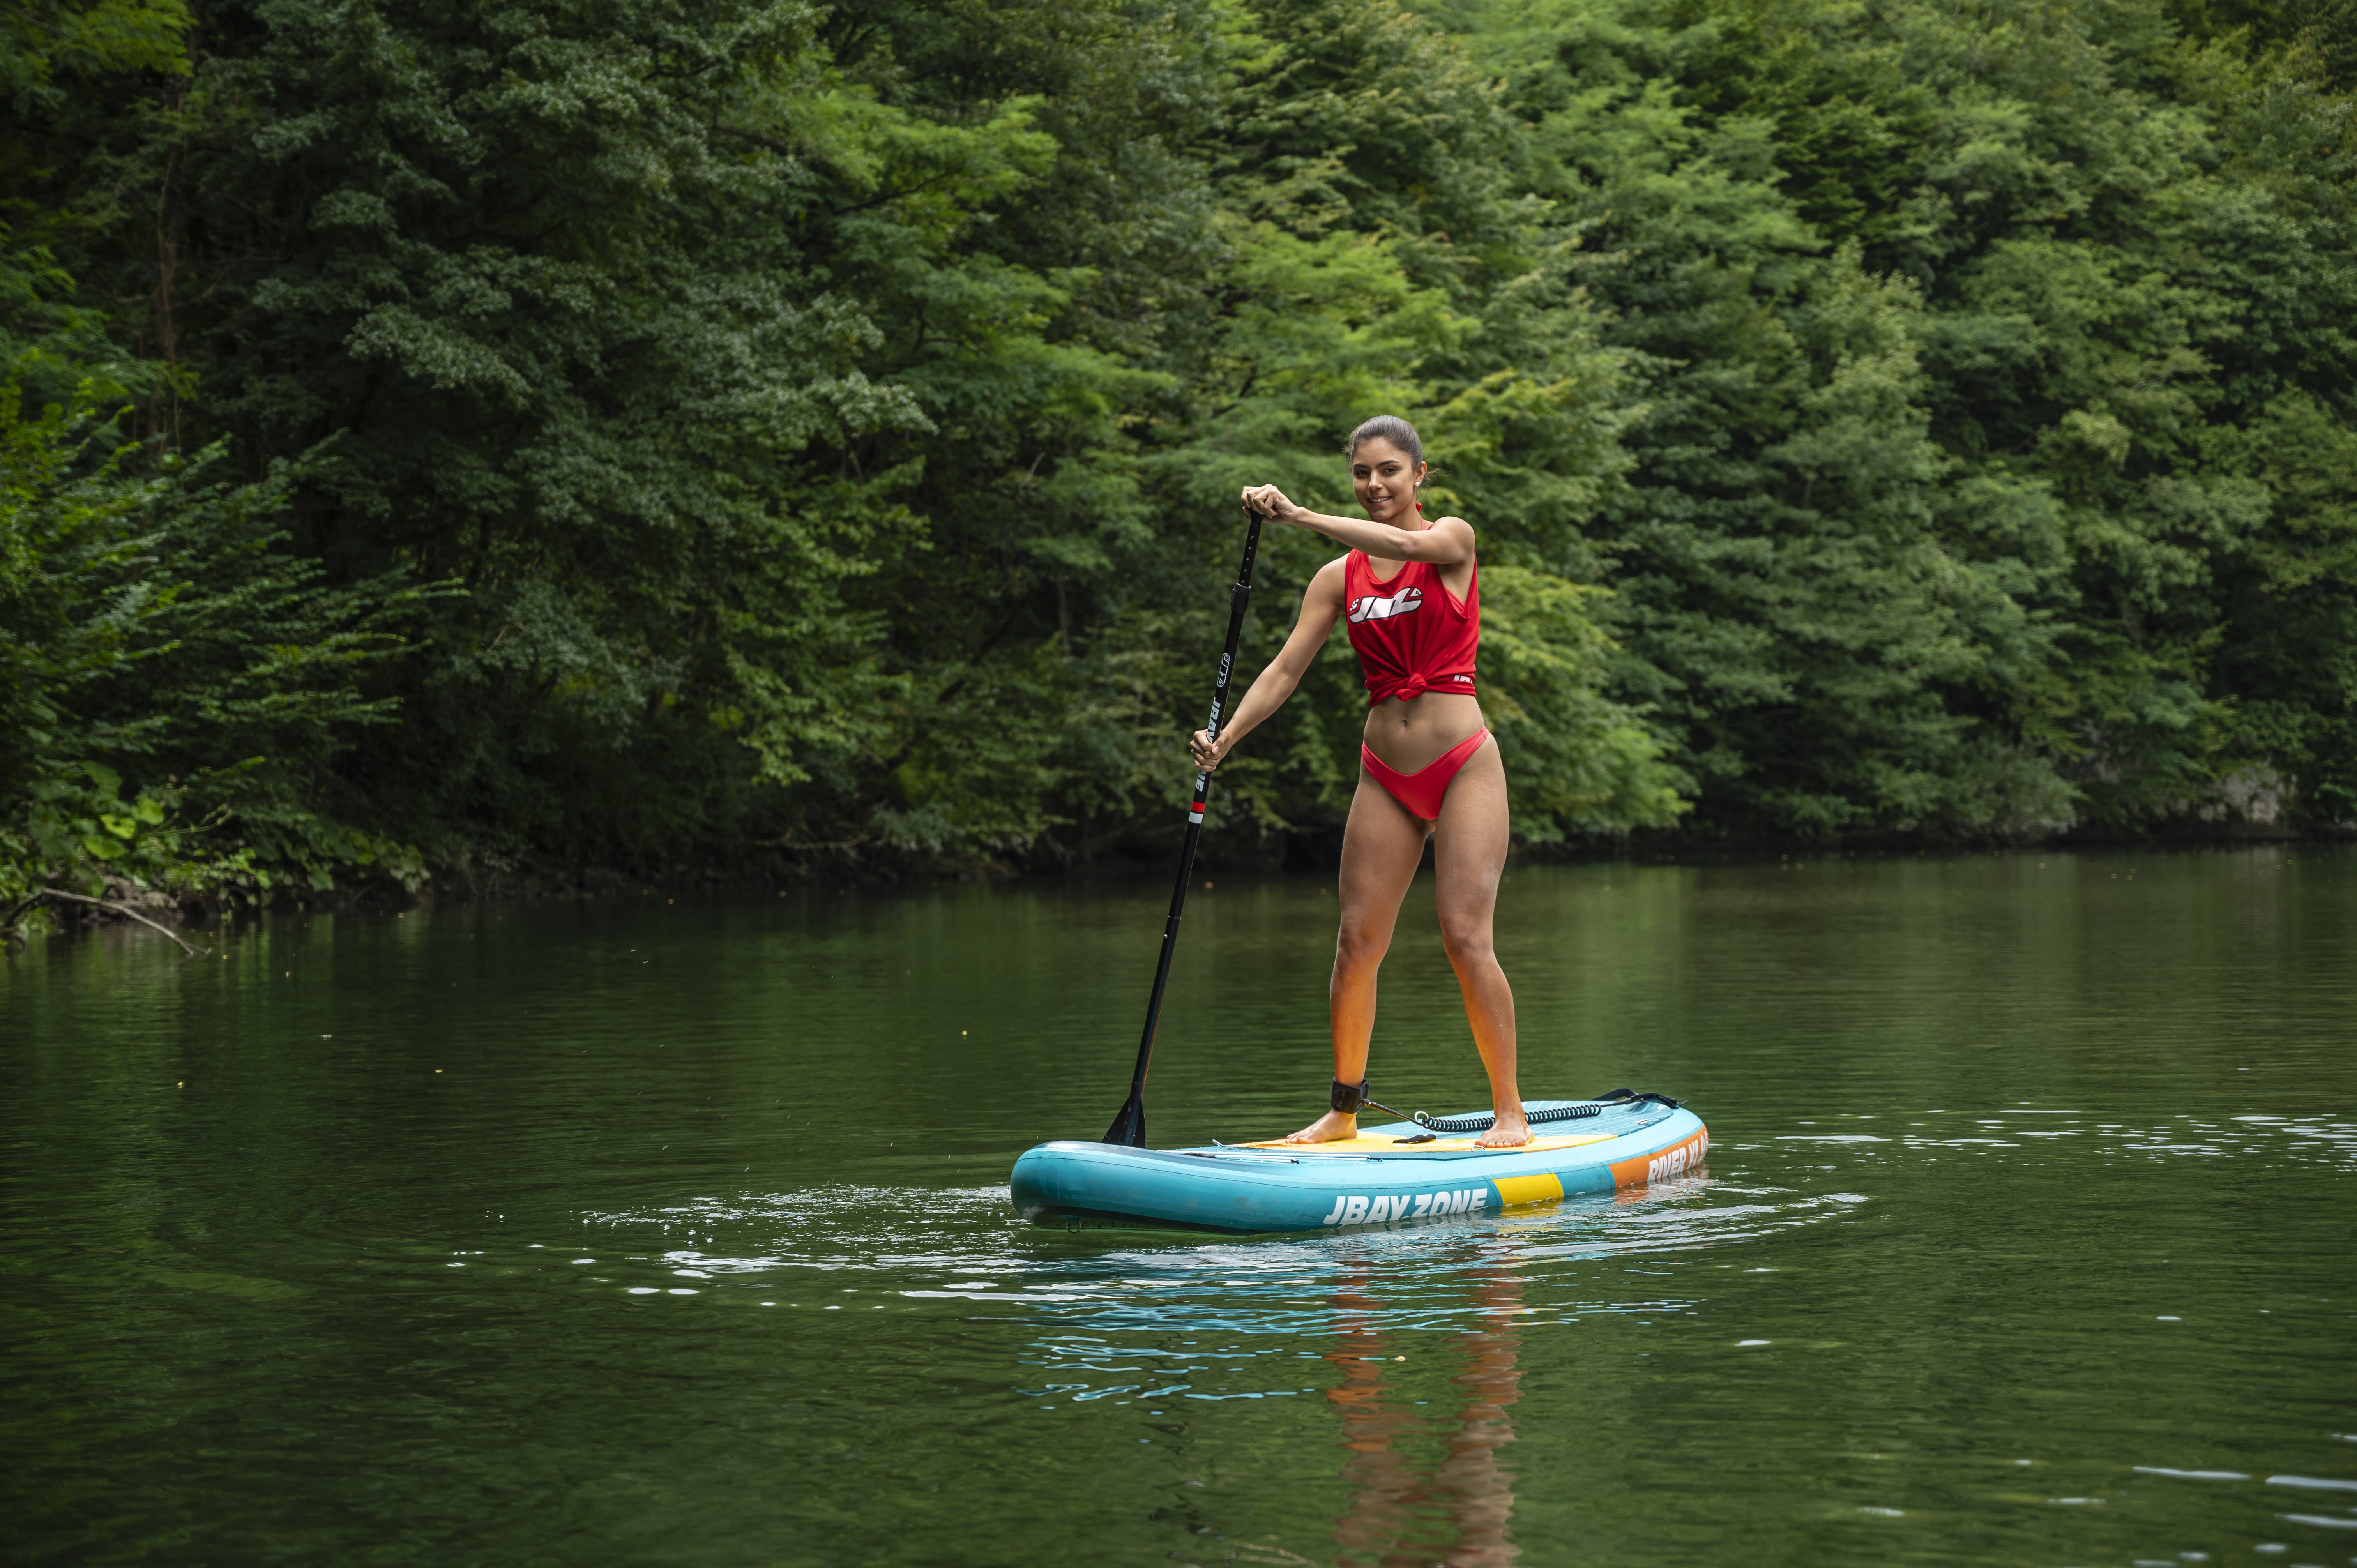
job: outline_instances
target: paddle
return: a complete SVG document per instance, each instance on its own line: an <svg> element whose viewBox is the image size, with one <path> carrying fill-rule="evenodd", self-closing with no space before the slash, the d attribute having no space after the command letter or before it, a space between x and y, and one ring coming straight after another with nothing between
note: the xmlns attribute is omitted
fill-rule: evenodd
<svg viewBox="0 0 2357 1568"><path fill-rule="evenodd" d="M1200 770L1196 777L1175 890L1168 917L1128 1098L1103 1139L1103 1143L1143 1147L1146 1141L1142 1096L1159 1015L1203 822L1211 775ZM1207 729L1215 740L1220 733L1232 674L1248 605L1262 516L1246 506L1249 525L1237 581L1231 591L1231 617L1218 669Z"/></svg>

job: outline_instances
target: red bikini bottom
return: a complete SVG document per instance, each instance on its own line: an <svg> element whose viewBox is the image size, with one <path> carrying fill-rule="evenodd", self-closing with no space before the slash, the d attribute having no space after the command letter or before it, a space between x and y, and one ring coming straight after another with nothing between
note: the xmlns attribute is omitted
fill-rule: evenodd
<svg viewBox="0 0 2357 1568"><path fill-rule="evenodd" d="M1368 773L1414 815L1428 822L1437 820L1447 792L1455 777L1491 736L1485 727L1413 774L1402 773L1384 763L1362 743L1361 760Z"/></svg>

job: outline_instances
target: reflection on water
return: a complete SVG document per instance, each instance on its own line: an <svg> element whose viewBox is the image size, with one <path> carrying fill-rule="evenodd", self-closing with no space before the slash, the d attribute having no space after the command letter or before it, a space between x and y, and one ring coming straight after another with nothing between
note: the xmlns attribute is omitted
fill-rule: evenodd
<svg viewBox="0 0 2357 1568"><path fill-rule="evenodd" d="M1344 1477L1354 1489L1350 1509L1334 1525L1338 1568L1402 1568L1440 1562L1451 1568L1493 1568L1520 1555L1510 1540L1513 1475L1501 1464L1499 1450L1515 1437L1509 1412L1519 1393L1517 1320L1523 1302L1511 1259L1492 1256L1480 1267L1473 1294L1480 1326L1445 1340L1438 1354L1463 1361L1448 1385L1462 1400L1458 1409L1436 1419L1403 1403L1385 1375L1394 1361L1394 1339L1385 1330L1366 1275L1346 1279L1333 1295L1339 1341L1326 1358L1342 1375L1327 1395L1343 1420ZM1437 1455L1417 1455L1418 1439L1437 1437Z"/></svg>
<svg viewBox="0 0 2357 1568"><path fill-rule="evenodd" d="M1693 1101L1713 1129L1708 1171L1638 1192L1386 1230L1271 1239L1039 1231L1010 1212L1005 1173L1028 1142L1102 1127L1124 1083L1167 888L1125 886L449 910L264 922L200 965L118 937L38 948L0 973L0 1513L21 1561L678 1563L1573 1563L1675 1568L1713 1555L1787 1563L2346 1563L2357 1551L2357 858L2267 853L2150 858L1973 857L1775 867L1515 869L1500 901L1534 1093L1641 1081ZM1324 1088L1323 983L1332 908L1319 882L1222 878L1190 911L1150 1098L1157 1136L1179 1144L1284 1133ZM1403 1097L1445 1110L1481 1093L1446 960L1407 932L1391 960L1376 1059Z"/></svg>

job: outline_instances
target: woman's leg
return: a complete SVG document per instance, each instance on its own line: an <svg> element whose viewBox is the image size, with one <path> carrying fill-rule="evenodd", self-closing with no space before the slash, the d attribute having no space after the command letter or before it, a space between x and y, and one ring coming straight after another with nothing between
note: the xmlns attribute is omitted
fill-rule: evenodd
<svg viewBox="0 0 2357 1568"><path fill-rule="evenodd" d="M1364 1079L1376 1004L1377 975L1394 928L1397 911L1420 862L1430 825L1408 811L1362 768L1345 831L1338 887L1340 919L1329 993L1335 1079L1354 1083ZM1346 1140L1356 1134L1356 1116L1329 1111L1286 1141L1311 1143Z"/></svg>
<svg viewBox="0 0 2357 1568"><path fill-rule="evenodd" d="M1495 741L1483 745L1464 765L1446 793L1435 836L1437 908L1446 950L1458 978L1469 1021L1491 1084L1496 1123L1475 1141L1482 1146L1512 1146L1530 1141L1517 1083L1517 1047L1513 995L1494 954L1493 937L1494 903L1508 846L1509 828L1506 780Z"/></svg>

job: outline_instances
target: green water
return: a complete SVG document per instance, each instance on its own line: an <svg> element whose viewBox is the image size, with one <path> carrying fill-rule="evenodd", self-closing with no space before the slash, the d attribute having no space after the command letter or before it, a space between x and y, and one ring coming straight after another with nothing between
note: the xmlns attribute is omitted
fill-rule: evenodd
<svg viewBox="0 0 2357 1568"><path fill-rule="evenodd" d="M1007 1210L1004 1174L1028 1142L1099 1132L1118 1103L1166 895L1159 883L591 903L271 918L195 962L131 931L38 946L0 978L0 1530L10 1562L525 1563L2328 1563L2357 1559L2357 853L2255 851L1517 869L1499 909L1533 1095L1652 1087L1689 1099L1713 1130L1707 1173L1653 1191L1407 1230L1250 1240L1036 1231ZM1317 1108L1332 897L1321 880L1225 878L1191 906L1148 1109L1157 1144L1282 1133ZM1425 892L1415 895L1384 983L1377 1088L1437 1110L1480 1104L1480 1082Z"/></svg>

